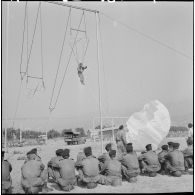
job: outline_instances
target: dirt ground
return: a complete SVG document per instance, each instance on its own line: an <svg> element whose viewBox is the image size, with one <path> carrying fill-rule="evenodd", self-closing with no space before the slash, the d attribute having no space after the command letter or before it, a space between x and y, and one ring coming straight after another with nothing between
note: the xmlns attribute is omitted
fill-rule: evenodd
<svg viewBox="0 0 195 195"><path fill-rule="evenodd" d="M127 182L123 182L122 186L116 187L98 185L97 188L91 190L79 187L74 187L76 188L70 192L75 193L151 193L174 192L193 192L193 175L183 175L179 178L176 178L168 176L163 176L158 174L156 177L152 178L144 176L138 176L138 182L131 184ZM66 146L62 138L57 140L48 140L47 145L37 146L39 155L42 159L43 163L46 165L49 160L55 155L55 150L61 148L70 148L70 157L76 160L77 153L83 150L83 148L87 146L91 146L94 155L96 156L100 155L101 151L101 143L87 142L86 144L80 145L70 146ZM27 146L25 147L9 148L7 154L6 152L5 157L12 165L13 169L11 174L12 178L13 186L13 193L24 193L20 185L21 177L21 167L25 161L16 159L25 155L30 149L34 148L34 146ZM180 144L180 149L184 149L186 146L185 138L169 138L165 140L160 144L163 144L170 140L173 141L178 141ZM66 193L59 190L55 184L49 183L48 186L53 188L54 191L50 193ZM13 154L18 152L22 154Z"/></svg>

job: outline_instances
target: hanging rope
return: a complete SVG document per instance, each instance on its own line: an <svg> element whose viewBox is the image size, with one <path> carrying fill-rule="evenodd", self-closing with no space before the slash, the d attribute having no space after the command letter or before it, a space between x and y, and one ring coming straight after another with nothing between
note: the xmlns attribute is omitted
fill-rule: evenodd
<svg viewBox="0 0 195 195"><path fill-rule="evenodd" d="M191 59L192 59L192 57L187 55L184 53L164 43L144 33L124 23L114 19L114 18L111 17L102 12L100 12L102 15L113 22L115 21L128 29L137 33L148 39L149 39L161 45L162 46L167 48L175 52L176 53L181 55L186 58Z"/></svg>
<svg viewBox="0 0 195 195"><path fill-rule="evenodd" d="M60 85L59 91L58 92L57 97L52 108L51 104L52 100L53 99L51 99L49 108L51 112L52 111L54 110L52 109L55 109L57 103L61 90L63 83L67 72L68 66L69 68L70 61L73 51L73 49L71 49L71 50L68 61L67 66L66 66L62 81ZM75 45L78 34L78 32L77 30L76 36L74 40L73 47L74 49L74 45ZM80 22L77 29L79 29L82 21L83 15L84 14L82 14ZM53 98L53 94L52 92L52 96ZM54 87L55 89L55 84Z"/></svg>
<svg viewBox="0 0 195 195"><path fill-rule="evenodd" d="M26 70L27 74L27 76L29 76L28 71L29 64L32 50L33 45L34 41L34 37L35 37L36 30L38 19L38 17L41 5L41 2L39 2L39 4L36 17L35 25L34 29L33 36L30 48L30 50L28 58Z"/></svg>
<svg viewBox="0 0 195 195"><path fill-rule="evenodd" d="M24 23L23 33L22 42L21 56L20 65L20 73L21 79L22 81L25 75L25 72L22 71L22 67L23 55L24 42L25 30L26 24L25 26L26 22L27 8L27 2L26 0L25 8Z"/></svg>
<svg viewBox="0 0 195 195"><path fill-rule="evenodd" d="M54 94L54 92L56 85L57 77L59 72L59 68L61 63L62 53L63 53L64 45L66 37L68 27L69 19L70 21L71 7L69 10L69 13L66 25L65 32L64 36L61 50L59 59L58 66L54 82L54 85L52 91L52 95L51 96L49 108L51 110L50 108L53 108L51 106Z"/></svg>
<svg viewBox="0 0 195 195"><path fill-rule="evenodd" d="M42 18L41 5L40 6L40 23L41 37L41 61L42 67L41 65L42 69L42 75L41 73L42 78L42 82L43 88L45 88L44 81L43 77L44 79L43 71L44 73L44 66L43 51L43 44L42 29Z"/></svg>

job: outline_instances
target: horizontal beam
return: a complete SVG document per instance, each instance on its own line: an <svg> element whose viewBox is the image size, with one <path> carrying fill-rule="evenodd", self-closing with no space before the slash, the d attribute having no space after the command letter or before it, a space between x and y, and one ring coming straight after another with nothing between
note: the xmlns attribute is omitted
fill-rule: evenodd
<svg viewBox="0 0 195 195"><path fill-rule="evenodd" d="M67 4L65 3L53 1L46 1L46 2L54 4L61 6L64 6L72 8L79 9L85 11L97 13L99 13L99 11L98 10L94 10L81 7Z"/></svg>

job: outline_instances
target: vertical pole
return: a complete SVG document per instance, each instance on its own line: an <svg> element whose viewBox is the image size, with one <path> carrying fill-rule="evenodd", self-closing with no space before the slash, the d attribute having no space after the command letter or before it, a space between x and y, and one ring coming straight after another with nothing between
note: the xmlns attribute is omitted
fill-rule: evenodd
<svg viewBox="0 0 195 195"><path fill-rule="evenodd" d="M7 149L7 128L5 128L5 139L4 146L6 152Z"/></svg>
<svg viewBox="0 0 195 195"><path fill-rule="evenodd" d="M22 129L20 127L20 144L22 141Z"/></svg>
<svg viewBox="0 0 195 195"><path fill-rule="evenodd" d="M94 137L95 129L95 122L93 117L93 135L92 133L93 138L92 136L94 143L95 141L95 135Z"/></svg>
<svg viewBox="0 0 195 195"><path fill-rule="evenodd" d="M102 117L101 102L101 90L100 75L100 69L99 54L99 38L98 34L99 28L99 19L98 12L95 12L96 18L96 30L97 46L97 53L98 69L98 82L99 98L99 103L100 119L100 125L101 141L101 151L103 154L103 141L102 126Z"/></svg>
<svg viewBox="0 0 195 195"><path fill-rule="evenodd" d="M114 130L114 119L112 117L112 131L113 143L115 141Z"/></svg>
<svg viewBox="0 0 195 195"><path fill-rule="evenodd" d="M47 135L47 129L46 132L46 141L45 139L46 142L45 142L47 146L47 140L48 140Z"/></svg>

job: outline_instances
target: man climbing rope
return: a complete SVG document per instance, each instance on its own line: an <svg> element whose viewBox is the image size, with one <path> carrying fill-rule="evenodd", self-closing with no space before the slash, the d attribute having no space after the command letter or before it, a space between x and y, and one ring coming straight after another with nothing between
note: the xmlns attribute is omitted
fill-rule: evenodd
<svg viewBox="0 0 195 195"><path fill-rule="evenodd" d="M80 79L80 82L84 85L85 85L84 80L83 71L88 67L86 66L84 67L82 63L79 63L78 65L77 72L78 70L78 75Z"/></svg>

